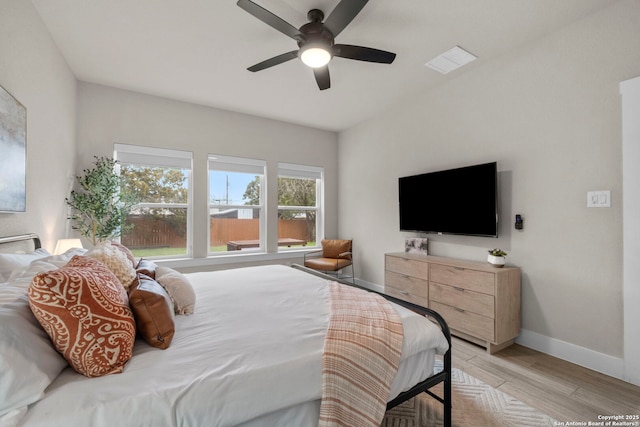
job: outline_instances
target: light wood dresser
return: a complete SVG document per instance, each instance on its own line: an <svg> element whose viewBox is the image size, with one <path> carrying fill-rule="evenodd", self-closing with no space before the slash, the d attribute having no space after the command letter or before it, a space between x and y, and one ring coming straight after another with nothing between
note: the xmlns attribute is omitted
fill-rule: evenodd
<svg viewBox="0 0 640 427"><path fill-rule="evenodd" d="M447 322L453 334L482 346L490 353L496 352L512 344L520 332L520 306L521 302L520 269L516 267L497 268L488 263L468 261L409 253L400 252L385 254L385 292L392 296L433 309L441 314Z"/></svg>

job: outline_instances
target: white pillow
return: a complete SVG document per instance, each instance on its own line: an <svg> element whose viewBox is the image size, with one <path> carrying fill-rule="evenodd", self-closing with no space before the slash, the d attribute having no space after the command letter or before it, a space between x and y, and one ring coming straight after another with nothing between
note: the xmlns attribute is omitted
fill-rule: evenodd
<svg viewBox="0 0 640 427"><path fill-rule="evenodd" d="M113 245L108 240L97 244L95 247L87 251L86 256L99 260L107 266L111 270L121 283L127 291L132 282L136 277L136 272L130 260L122 250Z"/></svg>
<svg viewBox="0 0 640 427"><path fill-rule="evenodd" d="M38 267L38 264L45 264L52 265L56 268L62 267L68 263L75 255L85 255L88 249L76 248L72 248L61 254L53 255L33 261L25 271L25 272L32 271L35 273L46 271L48 271Z"/></svg>
<svg viewBox="0 0 640 427"><path fill-rule="evenodd" d="M6 283L0 284L0 420L4 422L24 414L26 406L39 400L44 396L44 391L68 364L62 356L55 350L48 336L33 315L28 305L27 289L29 282L22 280L17 280Z"/></svg>
<svg viewBox="0 0 640 427"><path fill-rule="evenodd" d="M155 274L155 280L163 286L169 295L174 305L174 310L175 314L193 314L196 300L196 294L190 282L184 275L173 269L162 266L157 266Z"/></svg>
<svg viewBox="0 0 640 427"><path fill-rule="evenodd" d="M0 282L9 280L15 271L20 271L29 265L32 261L51 255L46 249L40 248L32 252L28 253L22 253L0 254Z"/></svg>

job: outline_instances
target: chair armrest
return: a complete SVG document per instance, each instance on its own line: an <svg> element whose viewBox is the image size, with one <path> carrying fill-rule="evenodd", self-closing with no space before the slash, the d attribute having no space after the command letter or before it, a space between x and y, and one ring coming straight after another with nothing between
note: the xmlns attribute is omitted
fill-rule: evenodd
<svg viewBox="0 0 640 427"><path fill-rule="evenodd" d="M340 253L337 258L339 259L343 258L350 259L352 258L352 252L342 252L344 253Z"/></svg>
<svg viewBox="0 0 640 427"><path fill-rule="evenodd" d="M305 260L306 260L308 256L313 257L317 257L317 254L320 253L320 254L323 252L322 249L318 249L320 250L309 251L311 252L305 252L303 258Z"/></svg>

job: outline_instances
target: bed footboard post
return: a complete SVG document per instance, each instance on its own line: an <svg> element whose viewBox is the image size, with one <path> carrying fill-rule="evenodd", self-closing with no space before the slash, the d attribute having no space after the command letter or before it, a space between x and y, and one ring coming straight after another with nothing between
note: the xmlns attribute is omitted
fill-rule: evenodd
<svg viewBox="0 0 640 427"><path fill-rule="evenodd" d="M451 348L444 354L444 369L446 373L446 377L443 386L444 390L443 391L444 395L443 410L444 410L443 425L446 427L451 427L452 423L452 380L451 357Z"/></svg>

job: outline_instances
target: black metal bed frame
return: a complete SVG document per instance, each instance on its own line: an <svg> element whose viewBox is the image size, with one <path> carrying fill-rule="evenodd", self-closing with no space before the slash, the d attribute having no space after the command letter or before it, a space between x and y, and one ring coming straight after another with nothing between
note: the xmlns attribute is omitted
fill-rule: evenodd
<svg viewBox="0 0 640 427"><path fill-rule="evenodd" d="M16 243L18 242L31 240L33 241L34 249L38 249L41 248L41 243L40 239L38 235L33 233L28 234L24 234L4 237L0 237L0 245L3 244Z"/></svg>
<svg viewBox="0 0 640 427"><path fill-rule="evenodd" d="M446 322L439 313L433 310L411 303L393 297L332 276L327 275L312 269L294 263L292 267L311 274L370 292L380 295L386 299L397 304L405 307L422 315L432 318L438 323L449 344L449 348L443 356L443 370L433 375L406 391L401 393L395 398L386 404L388 410L424 392L443 404L444 414L443 419L445 427L451 427L451 402L452 398L451 389L451 336L449 328ZM0 245L5 244L31 240L33 241L34 249L41 248L41 242L37 234L32 233L5 237L0 237ZM444 396L443 399L430 391L432 387L443 382Z"/></svg>
<svg viewBox="0 0 640 427"><path fill-rule="evenodd" d="M312 269L296 264L291 264L292 267L311 274L370 292L375 293L394 303L405 307L420 314L431 318L438 323L450 347L443 356L443 370L438 372L406 391L401 393L395 398L387 403L387 410L388 410L424 392L440 402L443 406L443 422L445 427L451 427L451 420L452 396L451 387L451 348L452 342L449 328L443 317L435 311L388 295L335 277L327 275ZM438 396L429 389L440 383L443 383L443 397Z"/></svg>

